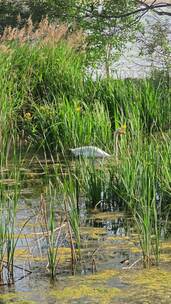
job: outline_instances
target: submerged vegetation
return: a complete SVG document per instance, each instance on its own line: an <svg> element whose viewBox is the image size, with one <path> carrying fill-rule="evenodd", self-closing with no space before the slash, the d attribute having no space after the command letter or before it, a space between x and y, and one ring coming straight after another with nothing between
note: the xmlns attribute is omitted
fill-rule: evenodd
<svg viewBox="0 0 171 304"><path fill-rule="evenodd" d="M44 240L46 244L44 249L39 246L40 256L45 255L48 261L47 267L53 280L60 271L61 247L70 248L71 270L73 274L82 269L85 262L82 252L84 248L83 243L84 238L81 231L81 225L83 208L88 213L89 209L116 210L125 212L125 216L133 220L133 231L138 234L139 246L141 253L140 259L147 268L153 265L159 265L160 259L160 242L163 231L166 238L166 229L170 211L171 179L170 149L171 131L171 111L169 79L164 73L156 77L154 73L148 79L101 79L97 77L94 81L87 69L86 55L80 45L84 42L82 33L70 34L66 26L57 27L50 25L46 19L39 24L37 31L32 29L31 19L24 28L17 30L7 28L1 38L0 53L0 171L0 267L1 281L3 282L4 272L8 272L8 284L14 281L14 267L15 253L22 230L33 217L39 225L39 230L35 232L35 236ZM23 167L31 166L34 157L39 159L39 164L42 171L43 189L40 198L40 205L36 207L21 229L17 231L17 214L22 196L21 191L26 177L27 169ZM100 160L79 158L74 161L70 159L69 149L90 144L95 145L111 154L111 158ZM126 135L120 138L118 145L118 158L112 157L114 146L114 130L126 123ZM89 258L92 272L96 271L95 250ZM89 293L89 289L83 288L83 295ZM28 162L28 156L31 152L33 157ZM101 297L100 293L97 289L97 296ZM50 159L51 167L47 166ZM116 293L114 289L111 298Z"/></svg>

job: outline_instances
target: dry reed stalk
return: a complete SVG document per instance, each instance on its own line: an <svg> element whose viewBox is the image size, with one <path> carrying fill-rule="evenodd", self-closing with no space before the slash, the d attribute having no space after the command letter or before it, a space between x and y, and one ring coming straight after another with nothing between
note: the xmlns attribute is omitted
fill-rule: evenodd
<svg viewBox="0 0 171 304"><path fill-rule="evenodd" d="M11 51L10 47L9 47L4 44L0 44L0 52L6 54L4 53L9 54Z"/></svg>
<svg viewBox="0 0 171 304"><path fill-rule="evenodd" d="M29 17L26 24L21 28L13 28L10 26L5 28L4 32L3 33L0 38L0 42L2 46L0 50L8 51L8 47L5 47L3 43L13 41L17 41L21 44L23 44L29 42L35 42L40 44L40 46L48 44L56 44L60 42L61 40L65 40L68 44L70 47L75 48L83 44L84 40L84 36L82 32L80 31L75 31L74 33L70 34L68 31L68 26L65 24L61 24L49 23L48 19L47 17L43 19L42 20L36 27L33 24L31 17Z"/></svg>
<svg viewBox="0 0 171 304"><path fill-rule="evenodd" d="M86 36L83 32L82 30L78 30L80 31L73 32L73 33L69 35L67 40L68 44L71 48L76 48L81 46L82 50L84 50L86 46Z"/></svg>

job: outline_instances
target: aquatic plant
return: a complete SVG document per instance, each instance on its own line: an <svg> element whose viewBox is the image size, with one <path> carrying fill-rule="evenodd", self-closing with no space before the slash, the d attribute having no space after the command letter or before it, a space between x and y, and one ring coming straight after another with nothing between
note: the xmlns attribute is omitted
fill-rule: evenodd
<svg viewBox="0 0 171 304"><path fill-rule="evenodd" d="M12 133L9 137L10 139L7 145L1 142L2 152L1 156L0 179L0 228L1 232L0 239L0 255L1 265L0 270L3 282L3 268L6 266L9 278L9 283L13 282L14 260L15 249L16 249L18 239L16 235L16 216L18 203L20 196L21 187L20 174L20 152L16 150L16 139ZM9 142L10 142L10 149L7 153L7 155L4 159L4 153L8 147ZM9 168L9 155L13 162L13 163ZM5 137L5 140L8 140L8 137ZM9 129L6 131L9 132ZM10 132L13 133L13 131Z"/></svg>
<svg viewBox="0 0 171 304"><path fill-rule="evenodd" d="M105 166L100 160L99 162L93 159L81 159L79 160L80 168L79 174L80 178L81 188L84 194L85 195L87 208L94 208L100 204L103 205L104 201L104 198L105 190L107 187L107 170L105 170Z"/></svg>
<svg viewBox="0 0 171 304"><path fill-rule="evenodd" d="M43 235L46 241L47 245L47 246L48 268L51 274L51 278L54 280L56 276L57 272L57 268L60 257L58 255L58 248L63 245L62 244L62 238L61 236L62 232L62 228L65 227L64 221L65 219L57 217L56 208L57 196L56 191L54 191L53 185L50 180L48 185L46 195L46 200L43 195L41 195L40 204L40 223ZM47 205L47 201L48 199L48 203Z"/></svg>
<svg viewBox="0 0 171 304"><path fill-rule="evenodd" d="M69 174L67 179L64 179L62 185L63 192L64 198L63 203L64 201L64 208L67 222L69 239L71 251L71 262L72 274L75 274L75 270L77 262L80 261L81 257L81 247L80 226L80 218L79 214L80 208L79 210L78 194L79 188L77 178Z"/></svg>
<svg viewBox="0 0 171 304"><path fill-rule="evenodd" d="M120 181L120 186L118 190L118 193L128 206L131 213L135 221L136 227L138 234L143 256L143 262L145 267L149 267L154 262L157 266L159 261L160 248L159 244L160 234L160 229L158 211L158 202L156 199L156 195L158 190L157 186L158 182L158 176L159 160L157 154L156 147L155 147L144 139L142 143L139 142L139 149L137 150L133 149L130 155L129 155L123 159L119 166L118 173L119 174L118 178Z"/></svg>

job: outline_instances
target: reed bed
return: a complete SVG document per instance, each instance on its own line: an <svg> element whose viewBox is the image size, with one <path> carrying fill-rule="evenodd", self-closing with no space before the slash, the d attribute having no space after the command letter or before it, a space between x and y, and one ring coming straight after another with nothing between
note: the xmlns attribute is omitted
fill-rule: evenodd
<svg viewBox="0 0 171 304"><path fill-rule="evenodd" d="M78 35L70 37L66 26L57 27L49 25L47 20L41 23L35 32L30 20L26 27L21 30L6 29L1 39L0 52L0 87L1 91L0 104L0 191L1 195L0 204L0 271L2 275L3 263L6 259L9 269L9 273L13 273L14 254L17 243L14 234L18 201L20 197L21 179L19 172L23 161L20 151L21 145L27 152L30 148L39 158L39 152L43 150L45 157L45 163L50 156L53 166L53 179L46 165L44 171L47 188L47 193L41 197L41 206L40 210L46 234L48 264L53 280L56 276L58 265L58 249L61 244L62 229L63 221L67 222L67 235L71 249L72 273L75 273L75 265L81 258L80 213L80 192L84 197L84 202L87 209L103 207L108 209L112 205L131 213L138 233L144 266L149 267L153 264L158 265L160 253L160 236L165 214L170 212L171 174L170 167L170 138L171 110L169 81L165 78L155 78L155 74L150 79L137 80L127 79L123 80L101 79L92 80L91 75L86 73L86 54L77 50L81 40ZM79 159L72 163L68 158L70 149L81 145L96 145L112 155L110 159L100 161ZM125 122L127 127L125 137L120 139L118 146L118 159L112 157L114 145L113 132ZM13 169L7 179L14 180L13 186L3 184L7 176L6 171L12 165ZM64 218L59 219L57 227L57 211L62 204ZM55 166L56 158L60 163L60 174ZM66 173L62 169L62 162L66 165Z"/></svg>
<svg viewBox="0 0 171 304"><path fill-rule="evenodd" d="M17 140L15 137L15 133L10 134L9 129L2 129L1 151L0 176L0 232L0 272L1 284L4 279L4 269L7 269L8 277L8 284L13 283L14 279L14 255L18 240L16 233L16 217L21 188L20 169L20 152L16 150L16 144ZM11 166L11 157L14 163Z"/></svg>

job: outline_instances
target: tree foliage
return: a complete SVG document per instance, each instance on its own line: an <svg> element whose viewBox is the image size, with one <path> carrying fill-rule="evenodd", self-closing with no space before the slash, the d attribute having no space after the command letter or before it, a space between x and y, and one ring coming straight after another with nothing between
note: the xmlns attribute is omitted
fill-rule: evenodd
<svg viewBox="0 0 171 304"><path fill-rule="evenodd" d="M35 26L46 16L54 22L63 22L68 24L69 31L73 31L82 29L86 37L86 43L82 46L82 50L86 48L88 61L90 63L105 62L106 66L106 72L109 73L109 66L112 60L117 60L124 45L133 38L136 31L139 27L141 18L147 13L152 11L156 14L167 14L166 15L170 14L167 8L171 7L171 3L164 2L160 3L156 0L152 1L130 0L48 0L16 0L12 1L4 0L0 2L0 17L1 31L3 31L4 27L9 25L14 26L21 27L25 24L30 15Z"/></svg>

